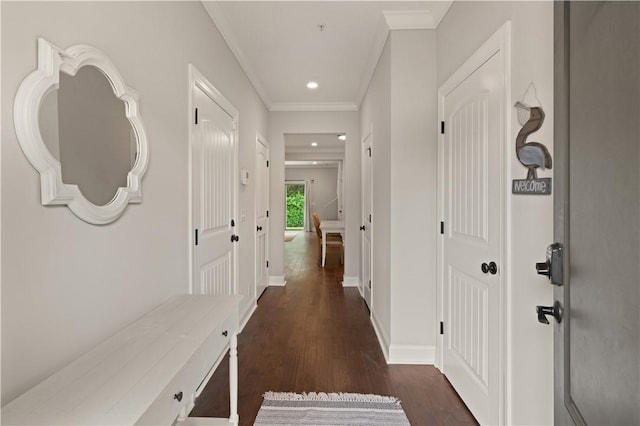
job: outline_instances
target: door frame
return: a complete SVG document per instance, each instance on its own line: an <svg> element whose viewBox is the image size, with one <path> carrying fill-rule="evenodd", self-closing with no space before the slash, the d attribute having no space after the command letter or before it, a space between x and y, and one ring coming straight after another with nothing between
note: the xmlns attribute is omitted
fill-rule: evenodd
<svg viewBox="0 0 640 426"><path fill-rule="evenodd" d="M194 117L192 112L194 108L193 95L193 89L198 88L206 94L231 117L233 122L234 152L234 161L232 173L233 191L233 217L237 217L238 205L238 163L238 146L239 142L238 129L239 112L214 86L195 65L188 63L188 108L187 112L188 146L188 209L187 232L189 294L194 294L194 260L195 240L193 218L193 154L192 149L193 133L192 124ZM232 294L238 294L238 244L233 244L234 256Z"/></svg>
<svg viewBox="0 0 640 426"><path fill-rule="evenodd" d="M511 200L508 192L511 173L511 154L509 141L511 136L511 21L507 21L454 72L438 90L438 121L445 122L444 105L445 96L488 60L497 53L501 53L504 78L504 109L501 113L502 121L502 134L500 150L500 222L501 226L500 257L498 261L502 283L500 291L499 326L499 391L499 423L504 424L511 416L510 400L511 378L510 370L511 312L510 302L511 286L511 230ZM437 295L436 314L436 343L435 366L443 371L444 338L439 329L439 324L444 321L444 239L440 237L437 244L437 281L436 291ZM444 221L444 206L445 200L444 181L444 151L445 135L439 132L437 153L438 157L437 174L438 178L437 199L437 209L439 221ZM434 224L440 229L440 223Z"/></svg>

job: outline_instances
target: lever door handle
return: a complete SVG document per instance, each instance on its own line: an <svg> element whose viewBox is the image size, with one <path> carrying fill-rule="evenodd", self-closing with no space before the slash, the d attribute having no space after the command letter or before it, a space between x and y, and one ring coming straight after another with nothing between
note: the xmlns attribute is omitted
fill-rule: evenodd
<svg viewBox="0 0 640 426"><path fill-rule="evenodd" d="M545 324L549 324L549 321L546 315L550 315L554 317L557 323L560 323L562 320L562 308L559 302L557 300L553 306L539 306L541 305L536 306L536 310L538 317L538 322Z"/></svg>
<svg viewBox="0 0 640 426"><path fill-rule="evenodd" d="M365 225L361 225L363 226L360 226L360 230L363 231L366 229Z"/></svg>
<svg viewBox="0 0 640 426"><path fill-rule="evenodd" d="M262 231L263 227L262 229L262 226L257 226L257 231Z"/></svg>

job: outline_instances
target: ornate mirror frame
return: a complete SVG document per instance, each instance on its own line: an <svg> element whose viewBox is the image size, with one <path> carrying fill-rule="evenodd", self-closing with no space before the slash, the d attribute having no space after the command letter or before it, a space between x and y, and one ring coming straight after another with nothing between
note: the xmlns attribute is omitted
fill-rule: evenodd
<svg viewBox="0 0 640 426"><path fill-rule="evenodd" d="M43 205L67 205L76 216L89 223L97 225L106 224L116 220L124 211L128 203L138 203L142 202L141 181L147 167L149 154L147 138L142 121L138 114L138 94L126 85L118 70L103 52L91 46L78 44L63 50L39 37L38 42L38 68L27 76L18 88L14 104L14 123L19 143L24 153L41 177L41 201ZM44 143L39 124L40 107L45 96L59 87L60 71L74 77L80 68L88 65L93 66L101 71L109 82L116 97L125 103L125 114L131 125L136 138L137 157L134 164L127 176L127 187L120 187L111 201L105 205L99 206L88 201L75 184L63 184L61 162L53 156Z"/></svg>

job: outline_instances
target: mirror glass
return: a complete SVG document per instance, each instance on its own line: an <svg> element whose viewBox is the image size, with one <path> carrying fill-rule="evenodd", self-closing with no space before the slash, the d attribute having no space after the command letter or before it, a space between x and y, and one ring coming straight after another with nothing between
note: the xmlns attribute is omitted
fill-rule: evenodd
<svg viewBox="0 0 640 426"><path fill-rule="evenodd" d="M59 88L48 93L40 105L39 125L43 140L49 151L61 164L62 180L65 184L75 184L88 201L98 206L104 206L113 199L119 187L127 187L127 175L134 165L137 145L135 132L126 116L125 103L116 97L110 83L102 72L94 66L87 65L80 68L74 77L60 71Z"/></svg>

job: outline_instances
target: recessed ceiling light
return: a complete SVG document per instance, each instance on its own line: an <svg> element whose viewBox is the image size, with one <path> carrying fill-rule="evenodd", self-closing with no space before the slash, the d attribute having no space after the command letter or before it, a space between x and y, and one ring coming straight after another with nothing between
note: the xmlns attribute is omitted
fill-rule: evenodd
<svg viewBox="0 0 640 426"><path fill-rule="evenodd" d="M307 88L310 89L317 89L318 87L318 83L314 81L309 81L307 84Z"/></svg>
<svg viewBox="0 0 640 426"><path fill-rule="evenodd" d="M338 139L344 141L346 140L346 134L340 134L339 136L338 134Z"/></svg>
<svg viewBox="0 0 640 426"><path fill-rule="evenodd" d="M315 147L318 146L318 143L314 141L314 142L311 143L311 146Z"/></svg>
<svg viewBox="0 0 640 426"><path fill-rule="evenodd" d="M313 165L317 165L318 164L317 161L313 161Z"/></svg>

